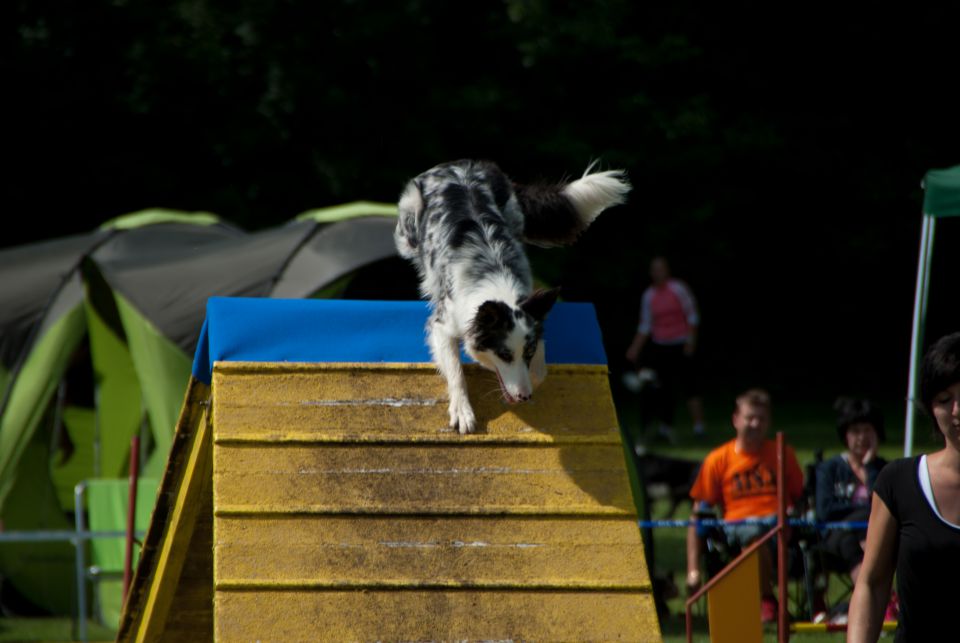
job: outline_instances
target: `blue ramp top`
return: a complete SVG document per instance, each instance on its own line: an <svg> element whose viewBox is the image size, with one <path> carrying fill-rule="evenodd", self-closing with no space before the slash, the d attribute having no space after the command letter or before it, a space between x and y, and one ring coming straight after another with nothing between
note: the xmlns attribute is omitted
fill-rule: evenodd
<svg viewBox="0 0 960 643"><path fill-rule="evenodd" d="M218 361L280 362L350 362L417 363L430 361L424 331L429 312L426 302L416 301L317 300L303 299L229 298L210 298L193 366L193 377L210 384L213 364ZM599 327L592 303L557 303L548 316L544 327L547 363L584 364L607 364Z"/></svg>

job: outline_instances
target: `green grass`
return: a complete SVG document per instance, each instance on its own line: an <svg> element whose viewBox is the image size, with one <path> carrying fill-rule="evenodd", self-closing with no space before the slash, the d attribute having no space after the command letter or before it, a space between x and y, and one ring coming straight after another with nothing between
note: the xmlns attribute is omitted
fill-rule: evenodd
<svg viewBox="0 0 960 643"><path fill-rule="evenodd" d="M638 438L638 416L636 398L625 397L616 401L621 422L635 441L643 442L651 452L701 461L711 449L735 437L731 422L733 394L726 397L709 397L704 400L708 430L706 438L694 439L686 408L677 408L675 432L678 442L672 445L653 439L652 433ZM801 468L813 462L815 451L822 450L825 459L843 451L835 430L832 400L829 396L818 397L805 400L774 400L773 423L770 433L771 438L779 431L783 431L789 445L795 449ZM682 596L668 601L671 615L661 626L665 642L678 643L686 640L684 611L685 601L683 586L686 568L685 528L660 528L653 531L655 554L655 572L672 574ZM896 400L875 400L883 411L886 421L886 439L879 449L879 454L888 459L901 458L903 451L903 426L905 407ZM925 420L918 418L913 452L930 452L940 447L930 438ZM838 643L846 639L843 633L798 633L790 635L791 641L829 641ZM695 610L694 641L709 641L704 602ZM828 601L835 602L845 589L836 579L831 579ZM652 519L666 518L667 503L655 502L651 509ZM679 508L674 518L683 519L689 516L689 504ZM767 628L764 639L768 641L776 641L775 628Z"/></svg>
<svg viewBox="0 0 960 643"><path fill-rule="evenodd" d="M76 641L76 625L71 619L62 617L50 618L33 618L5 617L0 620L0 642L69 641ZM114 641L116 634L116 630L112 630L96 623L88 623L88 641Z"/></svg>

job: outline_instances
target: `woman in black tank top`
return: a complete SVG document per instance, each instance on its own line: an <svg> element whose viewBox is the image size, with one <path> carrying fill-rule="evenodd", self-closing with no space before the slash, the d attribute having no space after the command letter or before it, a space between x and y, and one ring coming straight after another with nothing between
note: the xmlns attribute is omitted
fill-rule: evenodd
<svg viewBox="0 0 960 643"><path fill-rule="evenodd" d="M881 471L875 484L863 563L856 585L849 612L848 642L877 641L892 580L895 572L900 603L900 614L895 641L946 641L960 638L956 615L957 603L952 584L960 575L960 332L939 339L926 354L921 371L921 401L924 408L933 418L937 431L944 439L944 448L929 455L895 460Z"/></svg>

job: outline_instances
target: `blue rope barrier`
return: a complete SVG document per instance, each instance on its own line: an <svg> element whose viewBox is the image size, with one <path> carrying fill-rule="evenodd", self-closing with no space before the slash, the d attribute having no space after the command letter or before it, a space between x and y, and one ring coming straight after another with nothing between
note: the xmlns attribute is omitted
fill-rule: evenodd
<svg viewBox="0 0 960 643"><path fill-rule="evenodd" d="M642 520L638 521L640 528L672 528L687 527L691 525L698 525L704 527L719 527L745 524L776 525L776 519L762 519L752 518L742 520L728 521L717 519L651 520ZM812 527L818 530L831 530L835 529L850 530L866 529L868 524L866 521L837 521L827 522L796 518L788 519L789 526L802 527Z"/></svg>

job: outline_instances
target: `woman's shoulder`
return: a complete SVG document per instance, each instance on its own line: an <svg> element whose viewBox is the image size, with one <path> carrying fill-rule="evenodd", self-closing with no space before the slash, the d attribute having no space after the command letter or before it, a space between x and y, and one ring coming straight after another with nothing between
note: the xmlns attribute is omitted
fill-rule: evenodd
<svg viewBox="0 0 960 643"><path fill-rule="evenodd" d="M877 485L892 484L901 483L904 479L908 479L915 474L920 456L911 456L909 457L898 458L885 463L877 476Z"/></svg>

